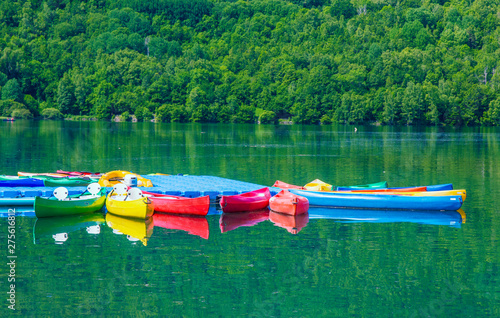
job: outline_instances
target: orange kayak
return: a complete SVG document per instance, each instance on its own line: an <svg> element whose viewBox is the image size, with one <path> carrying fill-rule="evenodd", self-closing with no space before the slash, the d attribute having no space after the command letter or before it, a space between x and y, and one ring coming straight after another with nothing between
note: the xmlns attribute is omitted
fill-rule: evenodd
<svg viewBox="0 0 500 318"><path fill-rule="evenodd" d="M274 184L273 187L277 187L283 189L302 189L300 190L304 189L304 187L290 184L277 180Z"/></svg>
<svg viewBox="0 0 500 318"><path fill-rule="evenodd" d="M269 205L272 211L281 213L289 215L297 215L302 214L307 212L309 208L309 202L307 198L297 195L291 193L287 190L283 190L269 200Z"/></svg>

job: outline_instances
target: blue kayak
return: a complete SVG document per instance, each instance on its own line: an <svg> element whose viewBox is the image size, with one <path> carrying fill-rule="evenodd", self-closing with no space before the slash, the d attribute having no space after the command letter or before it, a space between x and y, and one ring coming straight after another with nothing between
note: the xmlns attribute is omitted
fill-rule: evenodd
<svg viewBox="0 0 500 318"><path fill-rule="evenodd" d="M21 197L17 198L0 198L0 206L4 207L5 206L9 207L14 206L33 206L34 202L34 197Z"/></svg>
<svg viewBox="0 0 500 318"><path fill-rule="evenodd" d="M10 180L0 180L0 187L44 187L44 183L43 180L31 178L22 178L24 179Z"/></svg>
<svg viewBox="0 0 500 318"><path fill-rule="evenodd" d="M427 189L427 191L438 191L449 190L453 190L453 186L451 182L446 184L432 185L425 186ZM360 190L360 188L356 187L337 187L336 190L339 191L345 191ZM416 188L414 187L396 187L394 188L386 188L389 189L399 189L412 188ZM365 188L365 190L371 190L371 188ZM425 187L423 186L417 186L420 187Z"/></svg>
<svg viewBox="0 0 500 318"><path fill-rule="evenodd" d="M319 207L309 208L309 219L329 219L336 220L343 223L396 223L403 222L423 224L434 225L445 225L459 228L463 222L462 215L456 211L439 211L421 210L417 211L401 210L381 210L359 209L340 209Z"/></svg>
<svg viewBox="0 0 500 318"><path fill-rule="evenodd" d="M382 209L422 210L458 210L462 205L463 201L461 196L415 196L395 195L373 194L341 193L323 192L293 189L289 189L290 192L308 198L310 206L315 206L347 208Z"/></svg>

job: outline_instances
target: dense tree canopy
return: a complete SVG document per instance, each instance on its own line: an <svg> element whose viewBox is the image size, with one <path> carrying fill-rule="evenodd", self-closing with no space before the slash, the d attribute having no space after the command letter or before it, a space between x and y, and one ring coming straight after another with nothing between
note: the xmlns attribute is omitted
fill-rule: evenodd
<svg viewBox="0 0 500 318"><path fill-rule="evenodd" d="M64 115L87 115L105 119L124 114L133 114L140 120L155 119L176 122L253 122L272 123L281 118L290 118L295 123L359 123L374 122L392 124L500 125L500 102L498 66L500 51L500 6L497 0L428 0L424 1L366 0L260 0L248 1L194 0L101 0L79 1L72 0L30 1L0 0L0 115L9 116L37 117L57 110Z"/></svg>

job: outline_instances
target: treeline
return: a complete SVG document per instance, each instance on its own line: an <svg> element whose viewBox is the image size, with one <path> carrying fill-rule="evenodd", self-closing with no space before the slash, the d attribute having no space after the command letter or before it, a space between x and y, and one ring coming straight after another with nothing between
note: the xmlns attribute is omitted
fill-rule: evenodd
<svg viewBox="0 0 500 318"><path fill-rule="evenodd" d="M479 125L500 125L500 79L497 71L500 52L500 6L497 0L297 0L289 1L267 0L243 1L197 0L99 0L81 1L69 0L27 1L1 0L0 5L0 115L27 118L37 117L88 116L109 119L119 116L126 120L133 114L139 120L155 120L170 122L249 122L273 123L282 118L305 124L353 123Z"/></svg>

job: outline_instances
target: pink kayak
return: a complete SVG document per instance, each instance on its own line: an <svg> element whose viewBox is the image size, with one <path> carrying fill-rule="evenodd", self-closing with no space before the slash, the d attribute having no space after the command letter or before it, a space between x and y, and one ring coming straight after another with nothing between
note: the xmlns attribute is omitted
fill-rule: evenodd
<svg viewBox="0 0 500 318"><path fill-rule="evenodd" d="M268 207L271 195L268 187L236 195L222 196L220 201L220 205L224 213L239 212L251 211L261 209Z"/></svg>

